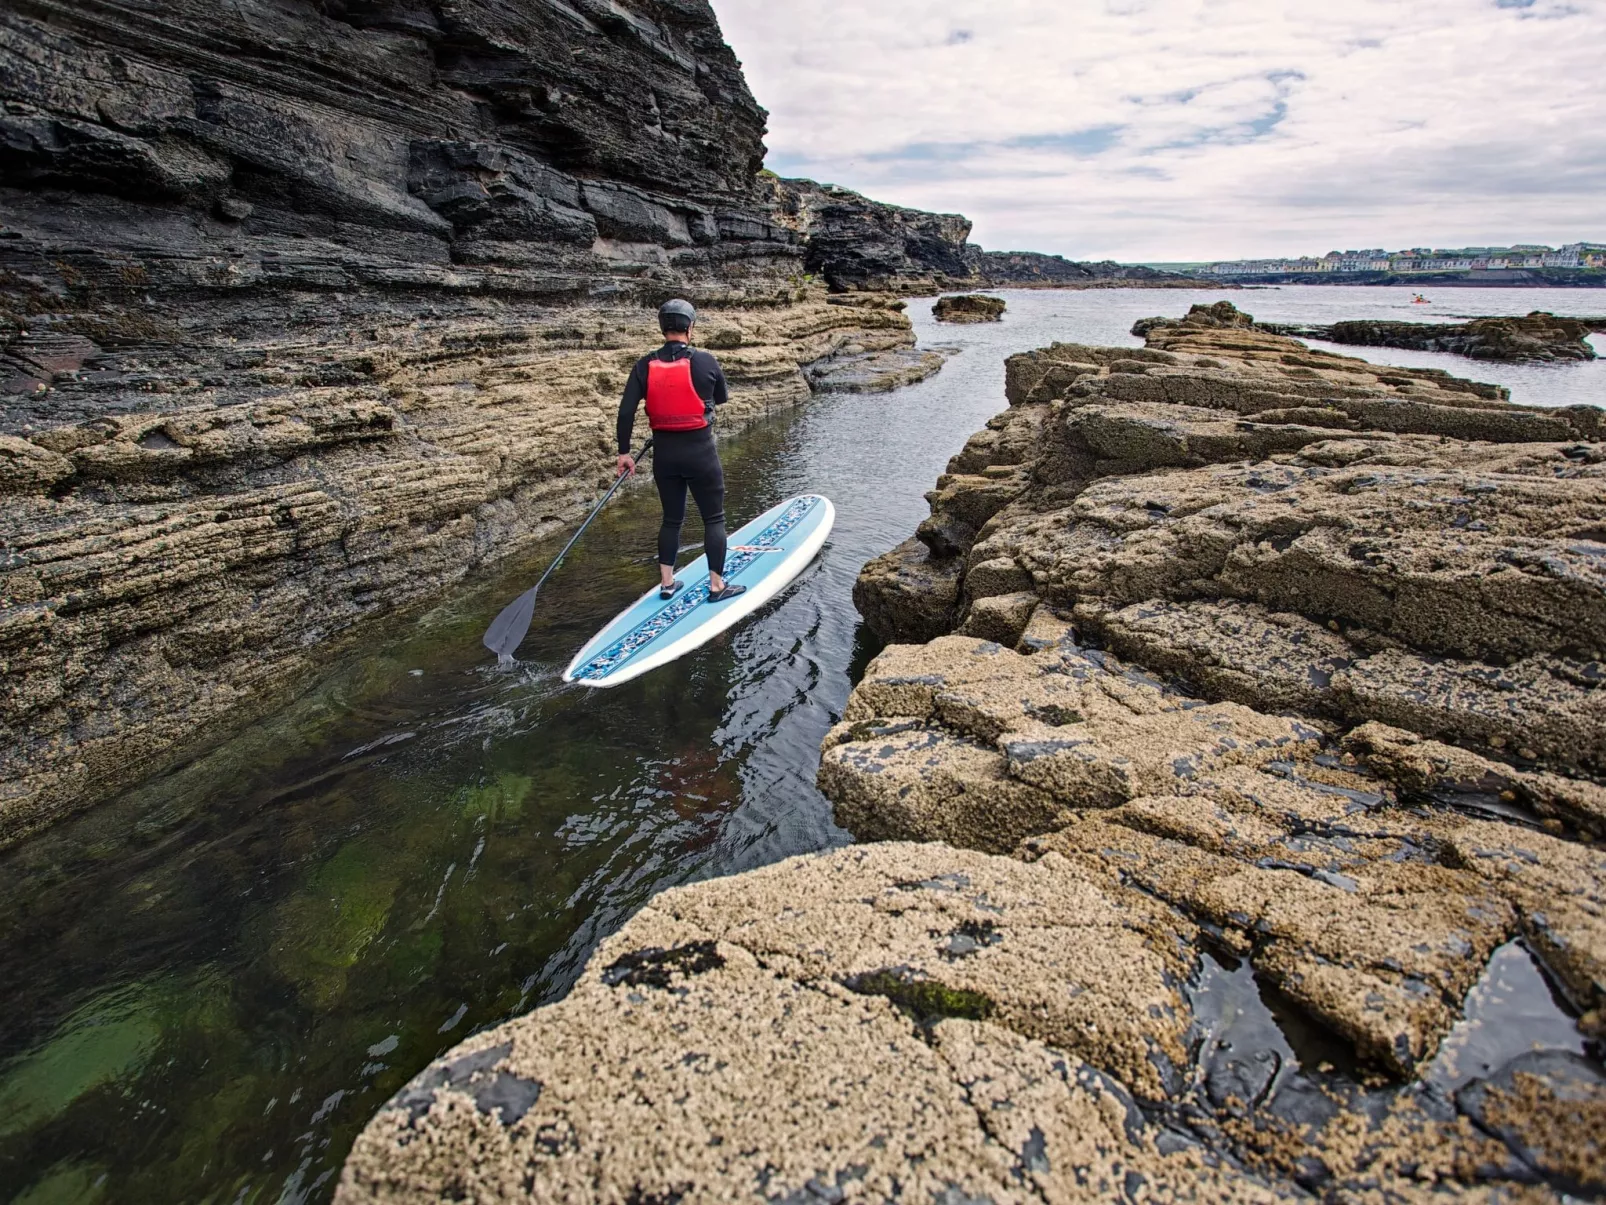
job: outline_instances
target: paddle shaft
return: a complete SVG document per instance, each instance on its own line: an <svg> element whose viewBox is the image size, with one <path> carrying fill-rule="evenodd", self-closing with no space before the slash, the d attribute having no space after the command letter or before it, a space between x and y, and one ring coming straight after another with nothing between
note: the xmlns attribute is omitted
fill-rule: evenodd
<svg viewBox="0 0 1606 1205"><path fill-rule="evenodd" d="M493 621L483 638L484 645L506 665L527 634L532 620L535 600L540 590L558 568L586 530L632 473L620 475L534 586L509 604ZM654 441L649 438L640 451L632 459L637 463L651 452Z"/></svg>
<svg viewBox="0 0 1606 1205"><path fill-rule="evenodd" d="M588 516L535 586L532 592L538 592L552 574L557 570L588 527L594 521L621 486L635 474L621 474ZM639 461L650 453L653 447L653 440L649 438L638 453L631 458L639 467Z"/></svg>

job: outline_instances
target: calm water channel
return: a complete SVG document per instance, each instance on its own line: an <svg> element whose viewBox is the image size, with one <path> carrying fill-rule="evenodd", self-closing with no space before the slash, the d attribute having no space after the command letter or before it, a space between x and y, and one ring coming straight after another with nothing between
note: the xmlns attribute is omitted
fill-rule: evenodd
<svg viewBox="0 0 1606 1205"><path fill-rule="evenodd" d="M562 994L595 944L660 888L847 842L813 784L820 742L872 648L849 599L859 565L907 537L926 510L922 495L966 437L1002 407L1003 356L1057 339L1135 345L1127 330L1136 318L1226 296L1261 317L1289 321L1473 313L1596 312L1606 295L1587 291L1458 290L1433 307L1410 307L1406 290L1292 288L1238 293L1134 291L1008 294L1011 315L1000 326L936 328L922 304L911 307L923 341L965 348L936 379L891 395L825 397L725 443L730 513L738 522L790 494L818 490L836 502L838 525L822 559L761 615L695 655L611 692L561 687L557 673L575 649L651 579L657 510L650 488L628 490L547 589L517 671L495 672L478 641L485 624L555 549L539 549L492 580L372 639L296 704L186 766L0 856L0 1199L24 1203L324 1201L353 1136L375 1109L428 1061L469 1034ZM1445 356L1367 351L1374 360L1439 366L1512 386L1520 401L1606 403L1606 362L1553 369L1486 368Z"/></svg>

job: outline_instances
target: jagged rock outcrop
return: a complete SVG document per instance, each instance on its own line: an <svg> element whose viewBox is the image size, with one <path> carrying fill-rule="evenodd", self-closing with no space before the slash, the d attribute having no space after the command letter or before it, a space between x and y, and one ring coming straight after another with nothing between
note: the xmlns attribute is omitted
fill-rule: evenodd
<svg viewBox="0 0 1606 1205"><path fill-rule="evenodd" d="M1585 337L1597 328L1587 319L1567 318L1536 310L1525 317L1495 317L1475 318L1460 324L1437 324L1375 320L1356 320L1327 325L1260 324L1262 328L1274 333L1352 345L1448 352L1474 359L1513 362L1547 362L1595 360L1596 353Z"/></svg>
<svg viewBox="0 0 1606 1205"><path fill-rule="evenodd" d="M997 322L1001 320L1007 308L1005 301L1001 298L977 294L941 296L932 307L932 313L939 322L961 323Z"/></svg>
<svg viewBox="0 0 1606 1205"><path fill-rule="evenodd" d="M1135 337L1146 337L1152 331L1167 327L1179 327L1191 329L1254 329L1256 325L1251 316L1240 311L1228 300L1212 303L1197 303L1191 306L1187 314L1180 318L1157 316L1138 320L1130 331Z"/></svg>
<svg viewBox="0 0 1606 1205"><path fill-rule="evenodd" d="M968 280L973 274L969 260L970 221L961 215L929 213L874 201L845 188L805 180L765 177L777 220L791 230L805 246L805 270L824 279L833 290L885 290L898 287L910 292L939 291L949 280Z"/></svg>

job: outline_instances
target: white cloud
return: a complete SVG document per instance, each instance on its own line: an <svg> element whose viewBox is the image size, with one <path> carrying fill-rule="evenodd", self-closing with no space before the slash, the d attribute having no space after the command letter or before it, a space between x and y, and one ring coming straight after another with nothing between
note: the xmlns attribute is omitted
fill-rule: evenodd
<svg viewBox="0 0 1606 1205"><path fill-rule="evenodd" d="M1606 92L1601 65L1606 38L1606 0L1041 0L809 0L713 0L757 98L771 110L770 167L859 189L883 201L968 214L983 246L1132 261L1325 252L1331 248L1606 238Z"/></svg>

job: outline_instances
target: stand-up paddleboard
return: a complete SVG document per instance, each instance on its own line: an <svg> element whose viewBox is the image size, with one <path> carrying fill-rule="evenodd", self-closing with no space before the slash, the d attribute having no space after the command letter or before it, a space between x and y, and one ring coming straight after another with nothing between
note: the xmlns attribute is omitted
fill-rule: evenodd
<svg viewBox="0 0 1606 1205"><path fill-rule="evenodd" d="M563 681L594 687L613 687L689 653L756 611L788 584L816 557L834 525L834 507L827 498L807 494L781 503L729 536L725 579L746 586L746 592L727 601L710 604L707 556L700 557L676 574L686 587L669 600L662 600L657 585L619 615L581 649L563 675Z"/></svg>

